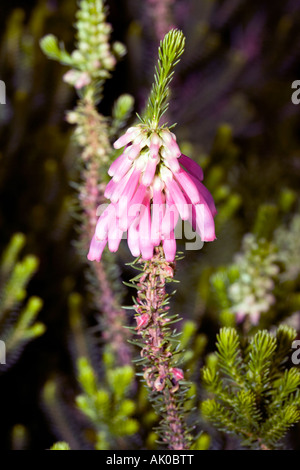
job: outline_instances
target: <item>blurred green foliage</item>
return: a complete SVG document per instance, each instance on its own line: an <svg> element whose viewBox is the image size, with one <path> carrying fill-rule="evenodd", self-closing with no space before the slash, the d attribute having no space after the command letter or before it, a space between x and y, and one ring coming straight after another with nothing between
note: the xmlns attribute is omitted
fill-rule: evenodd
<svg viewBox="0 0 300 470"><path fill-rule="evenodd" d="M16 233L11 239L2 256L0 263L0 339L5 343L4 358L1 357L1 364L0 372L5 371L16 360L27 343L43 334L45 330L45 325L40 322L35 321L42 307L43 303L39 297L31 296L26 301L27 293L26 289L30 280L35 273L38 267L38 259L32 255L28 255L19 261L20 252L26 242L25 236L20 233Z"/></svg>

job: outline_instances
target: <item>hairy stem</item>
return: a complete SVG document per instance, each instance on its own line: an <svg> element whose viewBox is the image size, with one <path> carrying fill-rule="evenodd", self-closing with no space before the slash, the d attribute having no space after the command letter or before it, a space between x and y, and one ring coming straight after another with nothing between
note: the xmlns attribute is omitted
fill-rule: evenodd
<svg viewBox="0 0 300 470"><path fill-rule="evenodd" d="M141 355L144 361L143 369L144 378L151 393L151 399L157 412L161 417L158 431L163 443L167 444L170 450L181 450L188 449L191 438L187 430L184 407L186 391L179 382L183 377L182 371L175 367L174 348L174 340L177 344L170 326L170 322L177 318L169 315L168 296L166 292L166 283L172 279L174 275L175 264L166 262L164 257L162 248L158 247L151 261L140 261L143 265L143 272L137 284L138 289L137 302L135 306L137 326L136 330L142 341Z"/></svg>

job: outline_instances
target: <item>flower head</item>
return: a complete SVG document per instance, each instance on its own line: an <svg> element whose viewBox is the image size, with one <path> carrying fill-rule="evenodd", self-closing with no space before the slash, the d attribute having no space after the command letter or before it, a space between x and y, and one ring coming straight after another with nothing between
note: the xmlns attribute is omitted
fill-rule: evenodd
<svg viewBox="0 0 300 470"><path fill-rule="evenodd" d="M142 125L131 128L113 144L116 149L124 148L123 152L111 165L108 172L112 179L108 184L104 195L112 202L99 218L88 256L89 260L100 260L104 247L108 243L109 251L116 252L125 231L127 235L129 248L133 256L140 256L145 260L152 259L154 247L162 243L166 260L170 262L174 261L176 253L176 242L174 232L179 217L183 220L189 220L195 230L201 237L202 241L214 241L215 235L214 218L216 211L212 196L202 183L203 175L201 167L191 159L181 153L174 134L167 129L152 131Z"/></svg>

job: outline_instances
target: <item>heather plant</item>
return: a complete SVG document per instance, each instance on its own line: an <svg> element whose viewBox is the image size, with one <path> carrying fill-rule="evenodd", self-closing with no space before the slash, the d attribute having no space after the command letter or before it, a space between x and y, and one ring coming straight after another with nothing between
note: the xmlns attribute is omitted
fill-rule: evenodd
<svg viewBox="0 0 300 470"><path fill-rule="evenodd" d="M1 374L1 388L14 406L0 431L13 449L42 447L53 450L129 450L282 449L299 448L299 372L293 352L299 332L299 215L297 111L285 83L295 80L297 55L292 46L299 39L295 1L248 6L243 1L200 0L135 1L65 0L61 2L42 1L35 7L13 10L1 39L0 57L6 89L6 104L0 106L1 138L0 192L2 201L3 241L16 231L26 233L26 253L37 253L20 258L25 236L16 233L3 253L0 271L0 346L5 345L9 366L24 352L10 374ZM17 388L14 381L26 370L26 380ZM276 54L267 48L271 38Z"/></svg>
<svg viewBox="0 0 300 470"><path fill-rule="evenodd" d="M136 327L132 330L139 338L130 342L141 347L141 363L143 370L143 378L149 390L149 397L159 418L156 430L162 444L173 450L188 449L195 438L187 422L189 383L184 381L184 373L176 357L180 351L180 341L171 325L178 322L178 316L169 313L169 296L166 291L166 283L173 279L176 253L175 229L179 218L183 221L189 220L203 242L215 240L214 218L216 210L213 198L202 182L204 173L198 164L183 154L169 125L159 122L168 109L169 87L184 47L184 36L180 31L172 30L161 40L158 65L155 71L154 83L144 113L139 117L140 123L130 128L114 142L114 148L119 152L116 159L107 167L112 150L108 139L118 131L109 132L108 127L95 108L101 97L103 83L116 63L108 42L110 30L106 25L102 2L81 2L77 22L78 42L76 51L70 56L52 35L44 38L41 44L48 56L73 67L63 78L80 91L81 101L78 108L68 114L69 122L78 124L74 136L83 149L82 158L84 167L79 197L85 216L81 229L82 237L92 237L87 258L102 267L102 258L106 245L113 254L117 251L125 233L131 254L138 259L131 265L142 271L127 286L137 288L137 297L134 304ZM273 279L279 272L275 250L269 243L260 239L257 246L253 237L248 236L244 242L245 258L235 258L240 271L232 267L229 277L231 284L227 292L232 312L240 323L246 316L250 323L257 324L262 312L266 312L275 301L272 295ZM109 392L98 388L92 366L85 359L79 358L79 380L85 394L77 397L77 403L83 413L94 423L97 437L95 448L106 448L122 428L112 408L107 416L102 413L110 399ZM93 44L89 42L87 32L89 28L95 29L95 13L100 15L97 22L103 24L99 49L105 51L105 61L94 56ZM299 419L295 406L294 414L273 437L266 437L262 445L274 444L287 428ZM272 353L275 347L265 351L254 336L251 355L257 354L259 363ZM109 328L114 335L113 319L123 319L112 314L113 299L104 302L111 324ZM106 169L111 179L105 187L98 179L101 168ZM229 370L238 352L223 358L225 370ZM103 268L95 268L99 285L103 288ZM261 382L258 378L249 394L260 393ZM96 206L105 199L110 199L110 204L103 209ZM244 367L248 374L254 367L250 361ZM130 434L130 419L128 415L125 434ZM123 401L121 421L127 416ZM202 409L208 415L208 402L204 402ZM123 342L131 338L119 332ZM251 279L258 284L252 284L250 290L248 284ZM118 343L118 351L124 353L123 347ZM102 430L102 426L110 432L110 437ZM94 218L101 210L97 224ZM270 389L271 385L263 384L262 388ZM253 418L261 416L259 409ZM239 276L241 280L240 284L234 282ZM118 431L111 427L116 422ZM111 374L119 375L116 368ZM272 341L269 336L263 343ZM256 436L253 442L263 439ZM299 387L295 382L294 392ZM106 292L102 290L102 296L106 297ZM263 372L253 372L258 376ZM251 401L249 408L255 407ZM218 422L214 416L211 421Z"/></svg>

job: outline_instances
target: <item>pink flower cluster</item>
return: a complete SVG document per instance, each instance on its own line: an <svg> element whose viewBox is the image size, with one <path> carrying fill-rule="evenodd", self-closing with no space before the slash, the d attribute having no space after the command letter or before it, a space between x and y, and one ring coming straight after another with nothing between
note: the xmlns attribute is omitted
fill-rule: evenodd
<svg viewBox="0 0 300 470"><path fill-rule="evenodd" d="M190 158L182 154L177 144L175 135L167 129L162 129L156 132L152 132L140 125L131 128L115 142L114 146L117 150L125 147L122 153L111 165L108 172L112 179L108 184L104 194L111 202L98 219L94 236L91 242L88 259L100 261L104 249L107 244L111 252L116 252L124 233L127 233L128 246L134 257L141 256L145 260L152 259L154 248L162 243L166 260L170 262L174 261L176 253L175 227L180 216L183 221L187 220L192 224L193 228L201 237L202 241L213 241L215 237L214 217L216 213L214 202L210 193L202 183L203 175L201 167Z"/></svg>

